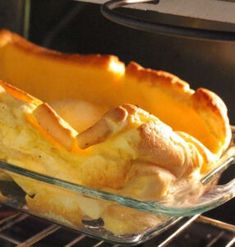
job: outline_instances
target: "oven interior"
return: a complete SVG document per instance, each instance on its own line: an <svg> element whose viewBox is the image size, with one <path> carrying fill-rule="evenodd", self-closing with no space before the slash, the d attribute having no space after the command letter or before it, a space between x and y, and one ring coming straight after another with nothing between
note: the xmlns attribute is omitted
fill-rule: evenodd
<svg viewBox="0 0 235 247"><path fill-rule="evenodd" d="M227 40L220 41L211 39L201 39L178 36L172 36L135 30L112 22L103 17L100 12L100 4L65 0L43 0L39 1L33 0L8 1L0 0L1 26L25 35L33 42L49 48L69 53L79 53L83 54L96 53L117 55L121 60L127 63L132 60L137 62L144 66L173 73L191 84L192 88L205 87L214 91L223 98L228 107L231 123L235 124L235 107L234 103L235 87L235 41ZM4 206L0 206L0 246L82 246L118 246L98 240L25 214L13 210ZM235 246L235 217L234 213L235 201L232 200L224 205L203 215L184 219L165 232L141 245L143 246ZM128 10L123 11L134 14L140 19L147 15L146 11ZM222 177L226 181L235 171L233 167ZM199 26L197 19L190 19L190 25ZM235 5L234 1L221 1L227 4ZM189 20L185 18L179 22L183 24ZM231 30L235 32L235 26L229 26ZM157 18L151 15L152 19ZM12 21L12 16L16 17Z"/></svg>

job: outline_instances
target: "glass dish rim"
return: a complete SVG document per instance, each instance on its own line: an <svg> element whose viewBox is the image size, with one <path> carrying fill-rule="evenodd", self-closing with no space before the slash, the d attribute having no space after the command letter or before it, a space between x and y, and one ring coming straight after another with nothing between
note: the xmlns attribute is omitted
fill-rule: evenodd
<svg viewBox="0 0 235 247"><path fill-rule="evenodd" d="M150 213L166 215L176 217L181 217L197 215L212 209L226 202L231 199L235 196L235 188L230 195L225 198L222 196L215 201L211 200L204 204L195 206L181 207L183 208L166 206L160 202L152 201L142 201L128 197L92 188L82 185L69 182L61 179L46 175L13 165L6 162L0 160L0 169L10 172L41 182L66 189L70 191L77 192L94 199L100 199L115 202L121 205ZM203 184L207 184L209 182L219 174L223 172L229 166L235 162L235 126L231 126L232 136L232 140L230 146L221 157L218 161L216 168L211 171L199 181ZM226 186L234 187L235 179L226 184Z"/></svg>

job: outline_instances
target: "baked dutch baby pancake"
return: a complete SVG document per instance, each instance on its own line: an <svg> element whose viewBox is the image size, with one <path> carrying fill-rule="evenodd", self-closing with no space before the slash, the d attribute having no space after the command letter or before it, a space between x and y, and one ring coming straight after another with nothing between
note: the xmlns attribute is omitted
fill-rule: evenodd
<svg viewBox="0 0 235 247"><path fill-rule="evenodd" d="M169 73L144 68L133 62L126 66L116 56L100 55L69 55L53 51L34 45L21 37L3 29L0 33L0 103L0 132L1 140L0 157L9 163L30 170L74 183L144 201L157 201L173 196L174 189L181 184L191 185L210 171L227 148L231 140L231 132L225 104L216 94L202 87L195 91L189 88L189 84ZM83 216L93 219L102 218L106 229L118 235L141 231L159 222L159 216L122 207L110 202L103 202L44 184L40 184L9 172L9 176L25 191L26 205L33 212L75 226L81 224ZM130 218L124 225L121 221L121 217Z"/></svg>

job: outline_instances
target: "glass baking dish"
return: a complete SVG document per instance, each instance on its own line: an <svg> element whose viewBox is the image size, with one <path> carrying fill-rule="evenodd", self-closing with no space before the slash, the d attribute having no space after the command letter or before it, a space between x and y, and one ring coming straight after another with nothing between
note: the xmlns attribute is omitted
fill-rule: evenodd
<svg viewBox="0 0 235 247"><path fill-rule="evenodd" d="M0 202L16 209L38 216L56 223L76 230L84 233L88 235L114 243L120 244L133 245L138 244L150 239L181 219L182 217L200 214L214 208L226 202L235 196L235 178L223 185L216 185L220 176L235 160L235 128L232 127L233 136L230 146L220 159L215 169L202 178L198 184L192 188L197 189L204 187L204 192L197 199L190 202L186 200L179 201L172 206L172 203L162 201L158 202L154 201L141 201L115 194L90 188L28 170L0 161ZM39 192L38 195L28 194L16 183L20 180L29 185L36 186ZM187 196L191 194L195 195L195 191L191 191ZM185 195L184 190L180 193Z"/></svg>

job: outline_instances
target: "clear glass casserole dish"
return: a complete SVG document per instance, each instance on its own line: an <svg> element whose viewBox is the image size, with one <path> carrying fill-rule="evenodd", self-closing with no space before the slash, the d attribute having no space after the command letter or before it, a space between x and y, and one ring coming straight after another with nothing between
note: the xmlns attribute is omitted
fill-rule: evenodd
<svg viewBox="0 0 235 247"><path fill-rule="evenodd" d="M223 185L216 185L218 179L224 170L234 163L235 159L235 128L232 127L233 136L230 146L220 159L215 169L202 178L199 183L193 186L194 191L179 191L179 199L175 203L164 201L141 201L119 195L90 188L84 186L34 172L0 161L0 202L12 207L57 223L84 233L94 237L114 243L131 245L141 243L155 236L166 229L184 216L191 216L205 212L218 206L226 202L235 196L235 178ZM43 193L35 195L26 192L14 181L23 181L29 185L36 186ZM200 193L194 190L198 190L204 188L200 196L194 196ZM184 200L185 197L190 198L197 198L190 200Z"/></svg>

